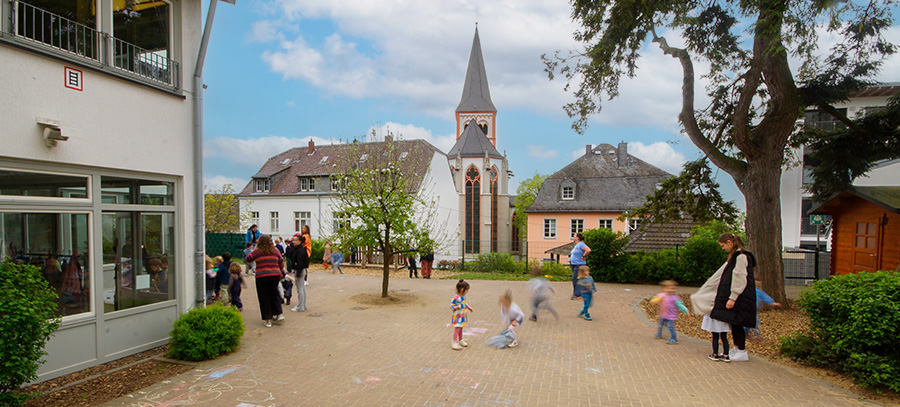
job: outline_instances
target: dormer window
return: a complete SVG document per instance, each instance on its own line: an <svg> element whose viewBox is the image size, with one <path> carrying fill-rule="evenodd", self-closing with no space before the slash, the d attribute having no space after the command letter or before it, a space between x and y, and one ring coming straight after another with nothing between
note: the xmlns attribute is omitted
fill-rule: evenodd
<svg viewBox="0 0 900 407"><path fill-rule="evenodd" d="M369 155L365 153L361 155L359 159L359 162L362 163L366 161Z"/></svg>
<svg viewBox="0 0 900 407"><path fill-rule="evenodd" d="M320 163L318 164L322 165L326 164L329 158L329 156L324 156L320 161Z"/></svg>
<svg viewBox="0 0 900 407"><path fill-rule="evenodd" d="M561 200L575 200L575 189L576 185L574 181L570 179L566 179L561 183L560 188L560 196Z"/></svg>
<svg viewBox="0 0 900 407"><path fill-rule="evenodd" d="M315 183L314 178L310 177L303 177L305 178L300 178L299 183L299 190L302 191L315 191Z"/></svg>
<svg viewBox="0 0 900 407"><path fill-rule="evenodd" d="M258 179L256 180L256 184L255 191L258 193L262 193L269 192L270 188L270 180L267 178L263 179Z"/></svg>
<svg viewBox="0 0 900 407"><path fill-rule="evenodd" d="M403 160L408 156L408 152L402 152L400 155L399 159L402 161Z"/></svg>

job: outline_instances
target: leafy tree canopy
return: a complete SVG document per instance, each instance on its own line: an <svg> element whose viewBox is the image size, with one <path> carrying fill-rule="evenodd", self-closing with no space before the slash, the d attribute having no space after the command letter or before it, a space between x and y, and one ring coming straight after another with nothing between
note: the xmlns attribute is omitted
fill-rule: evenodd
<svg viewBox="0 0 900 407"><path fill-rule="evenodd" d="M205 215L205 227L207 232L214 233L238 232L242 224L249 224L250 217L249 206L245 206L243 211L239 206L239 203L232 184L226 184L219 190L206 192L204 195Z"/></svg>
<svg viewBox="0 0 900 407"><path fill-rule="evenodd" d="M517 188L517 195L515 199L514 205L516 213L515 223L524 236L527 236L527 216L526 211L534 201L539 191L541 186L548 176L535 173L535 175L528 179L522 181Z"/></svg>

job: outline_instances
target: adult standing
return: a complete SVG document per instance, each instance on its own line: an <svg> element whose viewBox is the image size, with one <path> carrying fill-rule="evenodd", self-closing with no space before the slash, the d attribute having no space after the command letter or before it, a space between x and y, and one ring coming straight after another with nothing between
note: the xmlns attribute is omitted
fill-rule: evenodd
<svg viewBox="0 0 900 407"><path fill-rule="evenodd" d="M586 264L586 257L592 250L584 242L584 235L580 232L574 234L574 239L575 245L569 255L569 262L572 272L572 279L573 289L572 300L581 299L580 292L577 285L579 267Z"/></svg>
<svg viewBox="0 0 900 407"><path fill-rule="evenodd" d="M755 257L750 251L746 250L740 237L731 233L724 233L718 238L718 242L724 251L728 253L726 261L691 297L692 306L696 314L707 315L712 319L730 324L733 341L736 347L729 352L731 361L747 361L748 357L745 349L746 337L743 327L754 327L756 320L756 294L754 282L754 270L756 263Z"/></svg>
<svg viewBox="0 0 900 407"><path fill-rule="evenodd" d="M433 269L434 253L429 251L429 252L421 256L421 271L422 277L426 279L430 279Z"/></svg>
<svg viewBox="0 0 900 407"><path fill-rule="evenodd" d="M252 249L255 249L261 236L261 232L258 230L258 226L254 223L247 231L245 237L245 243L252 244Z"/></svg>
<svg viewBox="0 0 900 407"><path fill-rule="evenodd" d="M286 250L286 255L290 260L291 267L296 276L297 298L297 305L290 310L292 311L306 311L306 291L305 286L302 282L306 277L309 264L309 257L305 248L304 243L305 237L299 233L291 237L290 244Z"/></svg>
<svg viewBox="0 0 900 407"><path fill-rule="evenodd" d="M308 225L304 224L301 228L301 233L304 238L303 245L306 249L307 253L307 258L311 258L312 245L312 241L310 229ZM308 285L308 269L306 274L304 276L303 285Z"/></svg>
<svg viewBox="0 0 900 407"><path fill-rule="evenodd" d="M258 240L256 249L247 256L247 260L256 262L256 289L259 302L260 311L265 327L271 327L273 322L278 324L285 319L282 309L282 304L278 292L278 288L281 278L281 272L284 268L283 258L275 247L271 237L263 234Z"/></svg>

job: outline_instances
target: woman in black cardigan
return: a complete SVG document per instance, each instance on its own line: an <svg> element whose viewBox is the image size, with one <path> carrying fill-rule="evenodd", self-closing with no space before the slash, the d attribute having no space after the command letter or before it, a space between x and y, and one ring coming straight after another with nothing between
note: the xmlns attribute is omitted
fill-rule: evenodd
<svg viewBox="0 0 900 407"><path fill-rule="evenodd" d="M306 293L304 281L309 268L309 259L307 251L304 245L305 238L302 234L298 233L291 238L290 245L286 250L285 255L290 261L291 269L295 272L297 292L297 305L290 310L294 311L306 311Z"/></svg>
<svg viewBox="0 0 900 407"><path fill-rule="evenodd" d="M719 237L718 242L722 248L729 254L717 288L714 302L710 317L730 324L732 329L732 337L737 350L732 349L731 361L743 361L748 359L745 348L746 338L744 327L754 327L756 322L756 298L754 272L756 260L752 252L746 250L740 237L731 233L725 233Z"/></svg>

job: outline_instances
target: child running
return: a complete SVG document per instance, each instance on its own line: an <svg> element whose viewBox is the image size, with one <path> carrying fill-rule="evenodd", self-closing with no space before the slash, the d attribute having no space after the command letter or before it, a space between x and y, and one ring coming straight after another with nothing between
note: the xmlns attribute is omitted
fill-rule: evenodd
<svg viewBox="0 0 900 407"><path fill-rule="evenodd" d="M242 311L242 302L240 296L241 296L242 288L245 284L241 275L242 271L240 264L236 263L232 263L229 267L229 272L231 275L231 280L229 286L230 301L232 306L236 307L240 311Z"/></svg>
<svg viewBox="0 0 900 407"><path fill-rule="evenodd" d="M592 304L593 293L597 291L593 279L590 274L590 268L586 265L581 265L578 270L578 278L576 282L576 286L584 302L583 309L579 312L578 317L583 317L586 321L591 321L592 319L589 312L589 309Z"/></svg>
<svg viewBox="0 0 900 407"><path fill-rule="evenodd" d="M656 339L662 339L662 330L664 326L668 326L670 333L670 338L667 344L678 344L677 336L675 328L675 322L678 318L680 311L689 316L689 312L682 302L679 296L674 293L678 283L672 280L667 280L660 283L662 287L663 291L652 298L650 303L659 304L659 316L657 332L655 336Z"/></svg>
<svg viewBox="0 0 900 407"><path fill-rule="evenodd" d="M283 288L283 296L284 304L290 305L293 291L293 286L294 278L288 273L282 270L282 279L280 283Z"/></svg>
<svg viewBox="0 0 900 407"><path fill-rule="evenodd" d="M463 339L463 329L467 320L467 312L475 312L466 302L465 297L470 287L468 283L461 278L456 285L456 294L451 301L452 319L452 323L454 328L453 339L451 346L452 350L460 350L468 345Z"/></svg>
<svg viewBox="0 0 900 407"><path fill-rule="evenodd" d="M206 304L210 304L213 299L214 299L217 286L216 282L216 278L217 274L214 268L214 260L207 255L205 257L205 271L206 279L205 277ZM221 259L221 257L217 256L216 259Z"/></svg>
<svg viewBox="0 0 900 407"><path fill-rule="evenodd" d="M551 305L550 301L555 291L547 279L540 277L531 279L528 283L529 292L531 292L533 309L531 317L528 319L531 321L537 321L537 312L539 308L544 308L551 312L557 320L559 320L559 316L557 312Z"/></svg>
<svg viewBox="0 0 900 407"><path fill-rule="evenodd" d="M512 341L506 346L510 348L518 346L516 328L524 321L524 314L520 307L516 303L512 301L512 294L510 290L506 290L506 292L500 296L499 303L500 303L501 319L501 324L506 325Z"/></svg>
<svg viewBox="0 0 900 407"><path fill-rule="evenodd" d="M763 308L763 303L776 308L781 307L780 303L773 301L775 300L761 289L761 282L759 279L755 279L755 287L757 301L756 303L757 311L756 324L753 328L745 327L744 329L745 333L749 334L751 338L759 338L761 334L760 327L759 310Z"/></svg>

